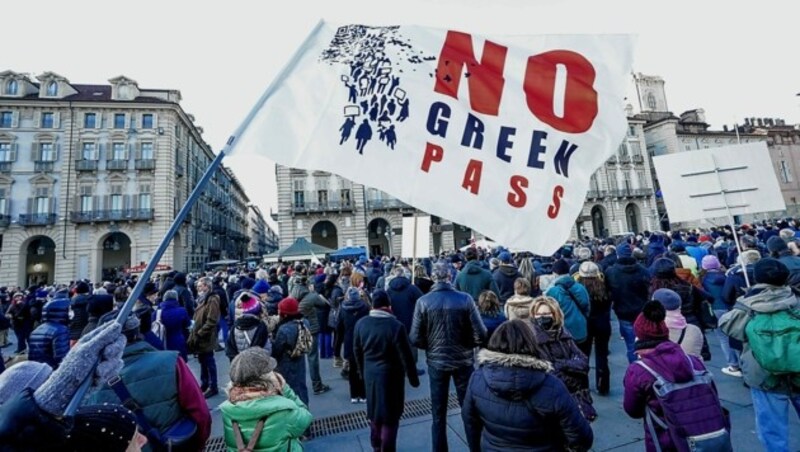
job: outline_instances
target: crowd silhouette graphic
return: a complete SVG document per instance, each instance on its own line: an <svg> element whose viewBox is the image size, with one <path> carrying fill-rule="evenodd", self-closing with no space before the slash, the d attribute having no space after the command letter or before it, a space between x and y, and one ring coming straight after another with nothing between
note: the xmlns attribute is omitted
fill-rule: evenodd
<svg viewBox="0 0 800 452"><path fill-rule="evenodd" d="M339 145L344 145L354 139L356 149L362 156L368 143L375 137L390 150L394 150L397 143L397 126L409 118L409 97L401 85L402 63L416 65L436 59L431 56L425 57L415 54L411 45L399 35L399 27L371 27L360 25L350 25L339 28L329 48L324 51L321 60L334 64L347 64L350 72L340 77L347 94L347 104L343 108L343 121L339 129L340 135ZM395 62L390 58L389 54L396 55Z"/></svg>

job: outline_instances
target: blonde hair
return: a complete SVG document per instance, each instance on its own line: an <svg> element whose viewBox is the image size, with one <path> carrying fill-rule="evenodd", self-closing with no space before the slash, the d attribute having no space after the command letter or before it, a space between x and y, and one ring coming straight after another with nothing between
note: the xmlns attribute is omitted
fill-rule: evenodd
<svg viewBox="0 0 800 452"><path fill-rule="evenodd" d="M490 290L486 290L479 294L478 303L478 307L480 312L484 314L491 315L495 315L500 312L500 305L499 300L496 294Z"/></svg>
<svg viewBox="0 0 800 452"><path fill-rule="evenodd" d="M554 327L562 327L564 322L564 315L557 300L549 296L539 296L534 299L530 309L530 317L535 319L535 314L539 306L545 305L550 308L553 316L553 323Z"/></svg>
<svg viewBox="0 0 800 452"><path fill-rule="evenodd" d="M351 287L354 287L359 288L360 286L364 281L364 277L361 273L355 272L350 276L350 281Z"/></svg>
<svg viewBox="0 0 800 452"><path fill-rule="evenodd" d="M515 294L520 295L530 295L531 287L529 280L523 277L519 277L514 282L514 290Z"/></svg>

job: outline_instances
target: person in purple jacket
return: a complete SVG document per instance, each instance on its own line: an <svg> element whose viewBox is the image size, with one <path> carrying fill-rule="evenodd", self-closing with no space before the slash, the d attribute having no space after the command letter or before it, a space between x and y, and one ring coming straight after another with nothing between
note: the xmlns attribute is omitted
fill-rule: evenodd
<svg viewBox="0 0 800 452"><path fill-rule="evenodd" d="M646 304L634 323L634 330L637 340L635 346L636 352L640 359L670 382L681 383L692 381L694 373L690 365L697 371L705 370L702 360L685 354L679 344L670 341L668 328L665 322L666 312L663 306L658 301L651 301ZM650 408L655 415L663 419L664 413L653 387L657 379L642 366L631 362L624 378L624 395L623 408L628 415L635 419L645 419L646 408ZM661 450L677 450L667 430L662 429L656 424L657 440ZM697 423L709 418L713 418L713 414L721 409L717 406L708 406L708 410L699 409L694 411L693 419L685 419L686 423ZM647 424L643 421L646 448L648 452L657 450L654 441L650 434ZM716 386L712 385L713 391L717 392Z"/></svg>

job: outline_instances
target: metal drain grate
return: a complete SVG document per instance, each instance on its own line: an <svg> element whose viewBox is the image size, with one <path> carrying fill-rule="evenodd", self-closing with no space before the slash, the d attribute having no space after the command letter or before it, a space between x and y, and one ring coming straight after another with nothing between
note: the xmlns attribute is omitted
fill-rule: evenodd
<svg viewBox="0 0 800 452"><path fill-rule="evenodd" d="M340 414L314 420L309 429L309 438L313 438L339 434L361 429L369 429L369 423L365 410ZM406 402L401 420L410 419L425 416L430 416L432 411L431 400L428 396L427 398L412 400ZM221 452L226 450L223 436L209 439L205 448L205 452ZM447 411L460 409L456 395L451 393L448 399Z"/></svg>

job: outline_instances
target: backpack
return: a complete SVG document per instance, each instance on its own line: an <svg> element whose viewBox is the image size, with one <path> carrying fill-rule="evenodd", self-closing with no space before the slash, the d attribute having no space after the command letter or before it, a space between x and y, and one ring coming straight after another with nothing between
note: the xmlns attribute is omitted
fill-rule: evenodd
<svg viewBox="0 0 800 452"><path fill-rule="evenodd" d="M313 344L313 336L303 320L295 320L298 330L298 337L295 346L290 355L292 358L296 358L311 351Z"/></svg>
<svg viewBox="0 0 800 452"><path fill-rule="evenodd" d="M264 424L267 418L265 417L258 420L251 437L247 445L245 445L243 436L241 430L237 421L232 421L232 426L235 440L238 452L253 452L257 444L259 438L263 430Z"/></svg>
<svg viewBox="0 0 800 452"><path fill-rule="evenodd" d="M156 335L161 342L166 346L166 328L163 323L161 319L162 309L158 309L156 312L156 319L152 322L151 329L152 333Z"/></svg>
<svg viewBox="0 0 800 452"><path fill-rule="evenodd" d="M717 452L732 452L729 420L713 388L713 381L710 373L706 370L696 370L690 357L684 354L693 371L693 380L682 383L669 382L645 362L646 358L635 362L657 379L652 388L664 414L664 419L659 418L647 405L646 412L646 424L657 452L662 451L655 425L668 432L673 443L678 451Z"/></svg>
<svg viewBox="0 0 800 452"><path fill-rule="evenodd" d="M762 368L768 372L775 374L800 374L800 360L786 358L800 356L800 309L791 309L769 313L762 313L749 310L751 317L745 328L745 336L755 359Z"/></svg>

